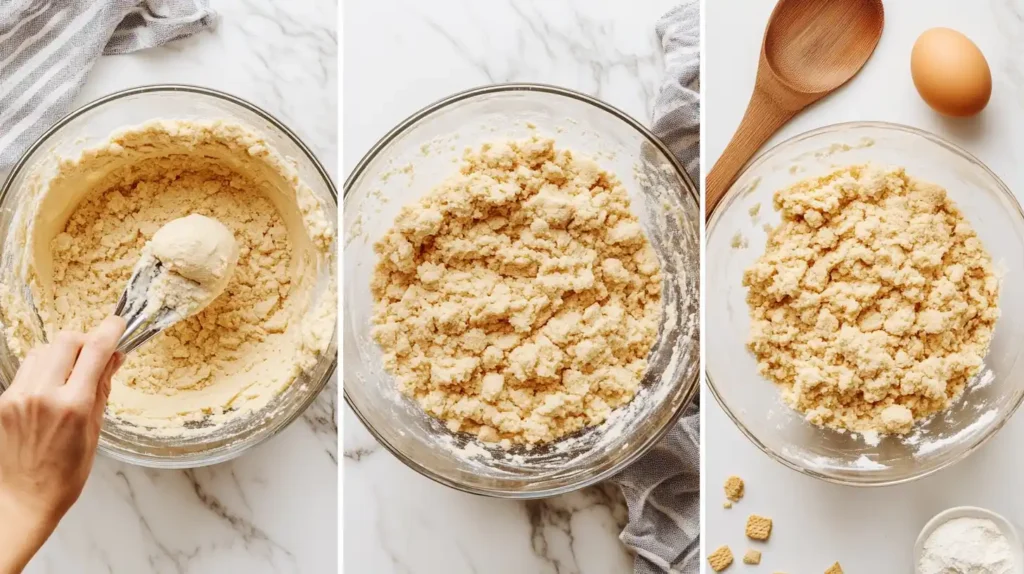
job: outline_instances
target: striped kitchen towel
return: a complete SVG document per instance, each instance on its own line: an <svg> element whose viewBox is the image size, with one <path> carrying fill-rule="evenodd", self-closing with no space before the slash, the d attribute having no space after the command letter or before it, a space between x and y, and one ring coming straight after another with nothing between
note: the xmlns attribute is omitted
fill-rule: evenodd
<svg viewBox="0 0 1024 574"><path fill-rule="evenodd" d="M699 396L664 439L641 458L612 479L620 488L628 505L628 523L619 538L635 553L634 574L697 574L700 570L700 429ZM700 104L699 87L700 51L700 0L685 0L683 4L670 11L657 22L655 29L665 54L665 77L659 89L654 109L653 132L667 145L695 182L699 182Z"/></svg>
<svg viewBox="0 0 1024 574"><path fill-rule="evenodd" d="M46 130L69 111L95 60L102 54L121 54L156 46L191 35L213 25L217 14L207 7L208 0L0 0L0 171L10 168L27 147Z"/></svg>

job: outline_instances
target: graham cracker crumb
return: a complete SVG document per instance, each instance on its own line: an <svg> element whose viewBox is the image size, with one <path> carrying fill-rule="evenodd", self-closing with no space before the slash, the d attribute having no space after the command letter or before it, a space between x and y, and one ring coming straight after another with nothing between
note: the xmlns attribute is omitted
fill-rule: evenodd
<svg viewBox="0 0 1024 574"><path fill-rule="evenodd" d="M761 558L761 552L757 550L752 549L748 549L745 554L743 558L743 562L747 564L756 565L760 564Z"/></svg>
<svg viewBox="0 0 1024 574"><path fill-rule="evenodd" d="M727 509L731 509L733 507L733 503L730 501L725 501L723 504L723 508Z"/></svg>
<svg viewBox="0 0 1024 574"><path fill-rule="evenodd" d="M755 514L748 517L746 528L746 535L751 539L764 541L768 539L771 533L772 525L772 519Z"/></svg>
<svg viewBox="0 0 1024 574"><path fill-rule="evenodd" d="M715 572L720 572L732 564L733 560L733 555L730 549L727 545L723 545L710 554L707 558L710 565Z"/></svg>
<svg viewBox="0 0 1024 574"><path fill-rule="evenodd" d="M734 475L727 478L724 484L724 488L726 496L731 502L738 502L743 497L745 490L745 486L743 480L739 477Z"/></svg>
<svg viewBox="0 0 1024 574"><path fill-rule="evenodd" d="M836 562L824 572L826 574L843 574L843 570L838 562Z"/></svg>

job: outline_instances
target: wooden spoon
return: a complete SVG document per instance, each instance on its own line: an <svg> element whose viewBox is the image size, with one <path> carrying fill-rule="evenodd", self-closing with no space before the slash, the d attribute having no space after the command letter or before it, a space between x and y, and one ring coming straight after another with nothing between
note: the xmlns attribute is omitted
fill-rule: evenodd
<svg viewBox="0 0 1024 574"><path fill-rule="evenodd" d="M742 168L764 142L799 111L837 89L849 80L861 69L876 47L882 32L884 18L881 0L780 0L774 8L765 31L754 90L741 123L727 147L705 179L706 217L710 216Z"/></svg>

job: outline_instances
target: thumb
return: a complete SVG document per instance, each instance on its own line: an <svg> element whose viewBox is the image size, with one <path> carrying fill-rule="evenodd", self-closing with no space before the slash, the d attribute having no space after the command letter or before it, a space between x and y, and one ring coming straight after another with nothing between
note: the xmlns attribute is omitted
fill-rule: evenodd
<svg viewBox="0 0 1024 574"><path fill-rule="evenodd" d="M118 339L125 330L125 321L119 317L111 316L106 319L97 327L88 333L84 344L65 386L73 395L76 401L91 402L97 397L99 385L115 352Z"/></svg>

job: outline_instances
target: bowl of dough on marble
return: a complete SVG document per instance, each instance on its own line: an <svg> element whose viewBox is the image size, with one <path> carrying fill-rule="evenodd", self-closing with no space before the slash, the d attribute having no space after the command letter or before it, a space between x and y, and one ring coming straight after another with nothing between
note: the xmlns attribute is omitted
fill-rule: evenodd
<svg viewBox="0 0 1024 574"><path fill-rule="evenodd" d="M344 389L347 402L380 443L420 474L464 491L503 497L541 497L575 489L612 475L646 451L670 429L696 394L699 362L699 203L694 185L661 142L633 118L588 96L550 86L517 84L484 87L451 96L411 116L377 143L352 172L344 189Z"/></svg>
<svg viewBox="0 0 1024 574"><path fill-rule="evenodd" d="M731 419L751 441L776 460L816 478L852 485L887 485L920 478L968 456L1008 422L1024 397L1024 346L1024 302L1012 295L1024 287L1024 217L1017 199L996 174L968 152L938 136L910 127L885 123L854 123L829 126L796 136L764 152L747 166L710 218L707 228L706 375L710 390Z"/></svg>
<svg viewBox="0 0 1024 574"><path fill-rule="evenodd" d="M169 468L193 467L227 460L276 434L302 413L324 387L336 368L336 263L337 193L325 169L294 133L267 113L234 96L198 87L165 85L134 88L101 98L66 116L32 145L16 165L0 192L0 235L4 238L0 268L0 387L7 388L26 353L66 330L86 331L113 312L136 266L156 256L176 281L148 291L179 313L174 324L131 352L113 379L98 449L109 456L142 465Z"/></svg>

